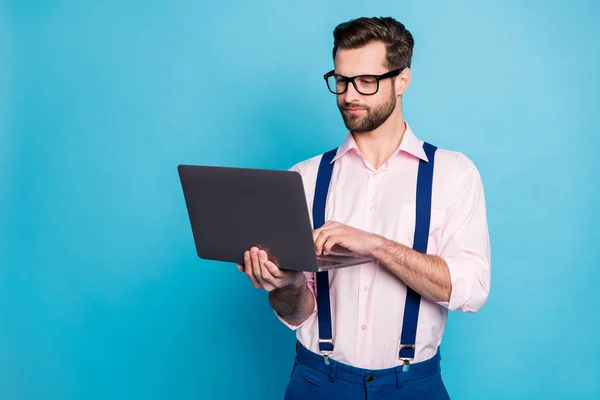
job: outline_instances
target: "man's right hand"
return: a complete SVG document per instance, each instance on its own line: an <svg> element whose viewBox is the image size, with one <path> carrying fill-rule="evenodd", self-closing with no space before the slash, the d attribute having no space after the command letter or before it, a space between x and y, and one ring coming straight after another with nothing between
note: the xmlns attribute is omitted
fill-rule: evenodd
<svg viewBox="0 0 600 400"><path fill-rule="evenodd" d="M263 289L268 292L281 288L291 286L299 288L306 284L306 279L304 273L300 271L284 270L279 269L273 262L268 259L268 255L264 250L260 250L256 247L252 247L250 250L245 252L244 257L245 265L238 264L237 267L241 272L245 272L255 288L259 289Z"/></svg>

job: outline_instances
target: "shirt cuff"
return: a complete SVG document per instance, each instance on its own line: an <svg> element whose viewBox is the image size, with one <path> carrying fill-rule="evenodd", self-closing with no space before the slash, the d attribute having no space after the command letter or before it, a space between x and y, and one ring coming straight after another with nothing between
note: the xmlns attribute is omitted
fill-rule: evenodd
<svg viewBox="0 0 600 400"><path fill-rule="evenodd" d="M454 310L458 309L463 312L474 312L478 310L470 306L469 298L472 291L473 281L475 273L469 264L472 260L459 257L442 257L449 269L451 284L451 293L449 302L438 302L438 304L450 310ZM479 303L478 301L474 301L474 303Z"/></svg>

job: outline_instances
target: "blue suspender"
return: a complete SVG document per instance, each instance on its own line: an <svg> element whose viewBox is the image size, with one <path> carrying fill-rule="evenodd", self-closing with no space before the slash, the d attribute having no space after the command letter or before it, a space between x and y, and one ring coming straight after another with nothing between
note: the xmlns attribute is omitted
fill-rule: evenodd
<svg viewBox="0 0 600 400"><path fill-rule="evenodd" d="M434 160L435 152L438 148L426 142L424 142L423 147L429 162L420 160L419 164L416 193L416 211L415 228L413 244L413 249L422 253L426 253L428 244L430 225L432 192L433 180ZM407 286L407 292L400 345L399 359L403 359L406 371L410 360L414 359L415 353L416 334L418 317L420 305L420 295L411 288Z"/></svg>
<svg viewBox="0 0 600 400"><path fill-rule="evenodd" d="M423 147L429 161L419 160L416 196L416 218L413 249L425 254L427 250L430 225L434 158L437 147L425 142ZM333 350L334 342L332 336L332 331L328 271L316 272L317 288L317 298L319 333L319 349L324 356L325 362L329 364L329 356ZM403 359L405 366L404 370L408 369L409 360L414 359L418 317L420 305L420 295L408 286L400 345L399 359ZM319 167L313 204L313 223L314 229L320 228L325 222L325 207L334 164L330 163L338 150L334 149L323 155Z"/></svg>
<svg viewBox="0 0 600 400"><path fill-rule="evenodd" d="M333 350L333 344L330 303L329 288L329 277L327 271L316 272L317 290L318 324L319 324L319 349L324 356L326 364L329 364L329 356ZM325 207L334 164L330 163L336 154L337 149L333 149L323 155L319 166L313 203L313 225L315 230L321 227L325 222Z"/></svg>

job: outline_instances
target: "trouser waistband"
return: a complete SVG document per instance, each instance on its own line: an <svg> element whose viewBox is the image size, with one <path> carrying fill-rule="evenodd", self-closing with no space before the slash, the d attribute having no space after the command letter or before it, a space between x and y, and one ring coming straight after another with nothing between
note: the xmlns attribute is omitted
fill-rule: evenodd
<svg viewBox="0 0 600 400"><path fill-rule="evenodd" d="M329 365L325 364L324 357L311 351L298 342L297 349L296 360L305 366L322 373L328 375L330 380L337 379L359 384L367 384L371 386L376 386L394 384L401 385L401 383L431 376L440 373L440 357L439 348L434 357L427 360L410 364L408 371L403 371L403 367L399 366L391 368L371 370L359 368L331 359Z"/></svg>

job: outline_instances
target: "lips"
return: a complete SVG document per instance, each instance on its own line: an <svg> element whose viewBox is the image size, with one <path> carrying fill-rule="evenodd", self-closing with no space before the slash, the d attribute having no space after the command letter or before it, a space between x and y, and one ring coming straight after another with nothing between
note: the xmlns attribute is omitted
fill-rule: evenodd
<svg viewBox="0 0 600 400"><path fill-rule="evenodd" d="M351 114L359 114L366 111L364 108L345 108L345 110Z"/></svg>

